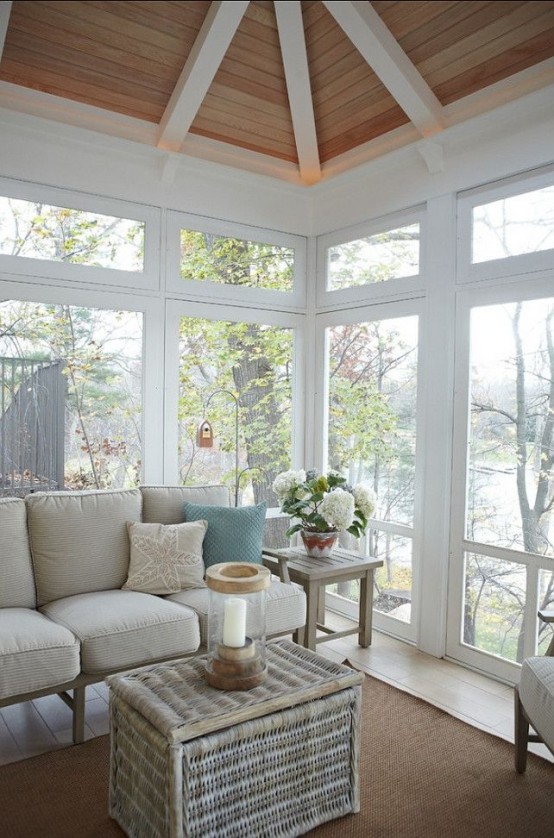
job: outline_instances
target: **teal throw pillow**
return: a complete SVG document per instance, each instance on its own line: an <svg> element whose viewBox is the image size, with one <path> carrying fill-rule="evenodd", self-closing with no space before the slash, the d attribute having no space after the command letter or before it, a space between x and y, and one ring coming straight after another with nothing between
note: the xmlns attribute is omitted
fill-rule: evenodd
<svg viewBox="0 0 554 838"><path fill-rule="evenodd" d="M203 544L203 560L206 568L221 562L247 562L261 564L263 536L267 503L263 502L254 506L237 507L239 508L196 504L185 501L183 508L185 522L205 520L208 525Z"/></svg>

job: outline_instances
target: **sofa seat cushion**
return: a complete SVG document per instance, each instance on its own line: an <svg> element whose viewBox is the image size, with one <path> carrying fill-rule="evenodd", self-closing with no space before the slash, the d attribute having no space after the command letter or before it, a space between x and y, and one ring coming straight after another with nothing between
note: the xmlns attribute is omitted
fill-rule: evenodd
<svg viewBox="0 0 554 838"><path fill-rule="evenodd" d="M80 650L78 640L68 629L53 622L45 616L31 608L0 608L0 699L33 692L70 682L80 674Z"/></svg>
<svg viewBox="0 0 554 838"><path fill-rule="evenodd" d="M42 612L74 633L81 642L81 665L84 673L97 674L139 666L165 658L178 657L195 652L199 645L198 619L193 611L149 594L131 591L114 590L76 595L52 602L42 608Z"/></svg>
<svg viewBox="0 0 554 838"><path fill-rule="evenodd" d="M295 584L285 584L272 577L271 586L266 592L266 636L288 634L305 625L306 619L306 598L303 589ZM203 646L207 645L208 602L209 596L208 588L202 589L190 589L169 595L166 599L194 609L199 617L201 642Z"/></svg>
<svg viewBox="0 0 554 838"><path fill-rule="evenodd" d="M532 721L533 728L550 748L554 750L554 657L529 657L523 661L520 678L519 689L520 698L527 714Z"/></svg>

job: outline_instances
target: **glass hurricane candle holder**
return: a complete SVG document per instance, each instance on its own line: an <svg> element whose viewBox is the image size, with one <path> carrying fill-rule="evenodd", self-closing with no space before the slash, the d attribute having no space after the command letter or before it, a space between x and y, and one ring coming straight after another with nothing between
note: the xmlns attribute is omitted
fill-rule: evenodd
<svg viewBox="0 0 554 838"><path fill-rule="evenodd" d="M208 655L206 667L207 682L213 687L226 690L247 690L259 685L265 680L267 673L265 649L265 592L270 587L271 573L265 566L250 563L230 562L213 565L206 570L206 581L209 592L208 615Z"/></svg>

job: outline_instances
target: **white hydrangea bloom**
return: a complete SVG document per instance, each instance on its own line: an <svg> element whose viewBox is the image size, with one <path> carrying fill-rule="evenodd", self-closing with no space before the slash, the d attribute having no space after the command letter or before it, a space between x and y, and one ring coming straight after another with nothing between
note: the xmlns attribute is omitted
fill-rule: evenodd
<svg viewBox="0 0 554 838"><path fill-rule="evenodd" d="M284 498L295 487L305 482L306 474L304 470L290 470L285 472L280 473L275 479L272 486L273 490L278 498Z"/></svg>
<svg viewBox="0 0 554 838"><path fill-rule="evenodd" d="M345 530L353 524L355 503L353 495L339 487L324 497L319 508L319 512L329 526L337 530Z"/></svg>
<svg viewBox="0 0 554 838"><path fill-rule="evenodd" d="M359 509L366 518L371 516L375 508L376 502L376 495L372 488L367 484L362 483L354 487L353 492L356 507Z"/></svg>

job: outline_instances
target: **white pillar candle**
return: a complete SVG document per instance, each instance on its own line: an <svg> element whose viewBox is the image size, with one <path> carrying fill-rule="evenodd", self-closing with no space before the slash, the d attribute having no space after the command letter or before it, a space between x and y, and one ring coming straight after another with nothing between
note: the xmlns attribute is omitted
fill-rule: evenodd
<svg viewBox="0 0 554 838"><path fill-rule="evenodd" d="M225 599L224 606L223 633L223 645L233 647L241 647L245 645L246 637L246 600L236 597Z"/></svg>

